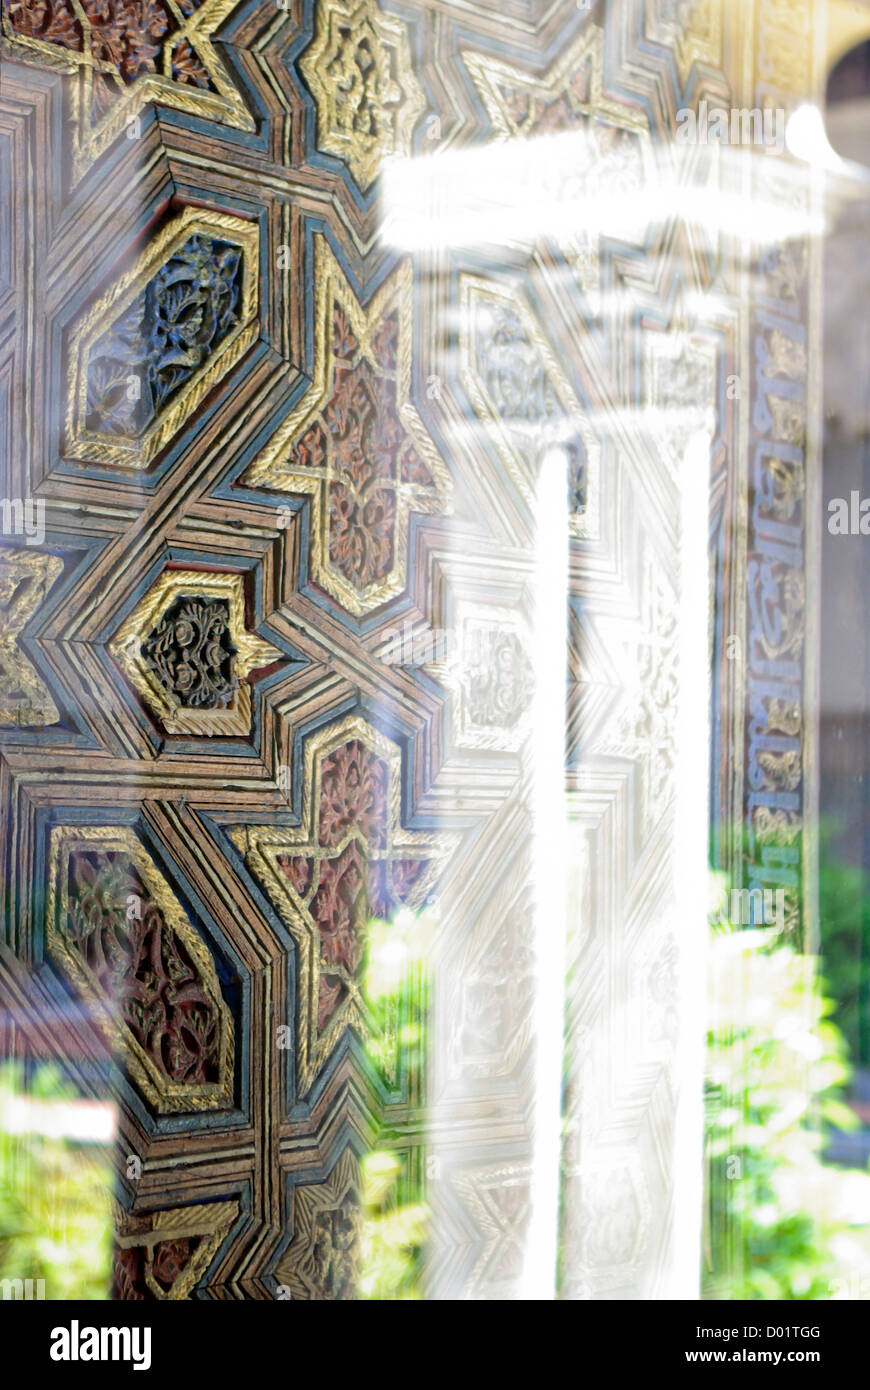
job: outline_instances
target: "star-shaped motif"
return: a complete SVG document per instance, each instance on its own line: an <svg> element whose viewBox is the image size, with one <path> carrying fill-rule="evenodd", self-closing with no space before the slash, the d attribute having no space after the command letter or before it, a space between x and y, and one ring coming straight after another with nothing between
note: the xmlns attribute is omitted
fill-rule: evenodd
<svg viewBox="0 0 870 1390"><path fill-rule="evenodd" d="M296 1053L300 1090L307 1089L349 1025L367 1031L370 1015L364 995L363 969L369 919L389 920L401 908L420 908L432 890L445 848L436 837L404 830L400 821L401 749L356 715L309 738L306 747L304 821L299 829L276 827L239 827L231 833L234 842L267 889L298 944L299 957Z"/></svg>
<svg viewBox="0 0 870 1390"><path fill-rule="evenodd" d="M410 399L412 356L411 263L403 262L365 308L360 304L322 236L317 238L315 253L316 312L315 327L315 364L311 388L246 474L246 483L311 497L311 571L313 579L355 617L366 614L403 591L410 512L444 512L449 492L448 474Z"/></svg>
<svg viewBox="0 0 870 1390"><path fill-rule="evenodd" d="M298 64L313 94L317 111L317 141L319 148L342 159L363 191L373 183L384 157L409 152L412 130L425 105L422 89L413 71L405 26L398 18L384 14L371 0L322 0L317 9L316 37Z"/></svg>
<svg viewBox="0 0 870 1390"><path fill-rule="evenodd" d="M7 52L17 60L59 68L72 74L73 178L78 180L92 161L124 130L137 135L136 121L148 103L155 103L253 132L255 125L211 38L239 0L84 0L2 0L2 35Z"/></svg>

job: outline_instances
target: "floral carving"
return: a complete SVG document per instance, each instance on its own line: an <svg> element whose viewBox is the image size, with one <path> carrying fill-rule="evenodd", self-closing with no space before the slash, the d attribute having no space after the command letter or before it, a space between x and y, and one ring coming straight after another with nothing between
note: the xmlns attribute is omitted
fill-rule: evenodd
<svg viewBox="0 0 870 1390"><path fill-rule="evenodd" d="M292 458L302 466L330 468L333 480L329 487L329 557L337 571L358 589L387 576L394 565L393 540L396 515L393 491L378 483L395 483L423 465L399 418L394 373L396 322L394 314L377 339L380 361L375 363L360 354L360 346L340 308L333 310L332 341L334 355L333 392L318 420L308 428Z"/></svg>
<svg viewBox="0 0 870 1390"><path fill-rule="evenodd" d="M69 0L3 0L3 9L8 16L10 26L19 34L57 44L75 51L81 51L83 46L81 25Z"/></svg>
<svg viewBox="0 0 870 1390"><path fill-rule="evenodd" d="M424 869L423 861L403 861L391 881L388 862L369 858L369 850L384 849L387 843L387 803L389 775L387 764L356 738L331 752L321 763L319 826L320 847L339 851L336 856L321 859L318 881L308 909L319 934L320 968L317 1027L322 1031L349 994L349 987L357 983L364 956L366 922L373 916L387 918L405 899ZM345 844L350 833L357 837Z"/></svg>
<svg viewBox="0 0 870 1390"><path fill-rule="evenodd" d="M224 708L231 703L238 683L233 673L236 650L230 638L228 604L224 601L186 596L178 598L142 646L143 657L166 691L187 708Z"/></svg>
<svg viewBox="0 0 870 1390"><path fill-rule="evenodd" d="M204 235L193 235L163 264L143 291L91 348L87 368L87 429L96 433L139 437L161 410L205 362L238 324L242 248Z"/></svg>
<svg viewBox="0 0 870 1390"><path fill-rule="evenodd" d="M249 482L311 498L312 578L354 615L363 615L403 590L410 513L443 510L450 487L446 471L409 397L411 370L411 265L403 263L364 310L321 237L316 244L317 309L314 380L309 391L248 472Z"/></svg>
<svg viewBox="0 0 870 1390"><path fill-rule="evenodd" d="M559 403L540 356L519 316L505 304L495 304L488 315L479 315L476 324L475 349L478 373L501 419L535 425L559 413Z"/></svg>
<svg viewBox="0 0 870 1390"><path fill-rule="evenodd" d="M345 161L358 184L365 190L376 177L383 156L409 152L412 129L426 102L412 68L405 28L401 21L380 12L373 0L321 0L318 12L316 39L299 64L314 96L317 109L317 136L319 147Z"/></svg>
<svg viewBox="0 0 870 1390"><path fill-rule="evenodd" d="M292 1242L275 1270L276 1279L289 1290L290 1297L295 1300L338 1301L352 1300L356 1297L361 1255L362 1218L360 1203L357 1161L346 1149L325 1183L301 1186L295 1189L293 1202L294 1232Z"/></svg>
<svg viewBox="0 0 870 1390"><path fill-rule="evenodd" d="M216 384L225 376L258 336L258 225L233 215L190 206L167 219L104 292L79 316L72 330L70 349L71 363L63 447L66 457L118 467L146 468L177 433Z"/></svg>
<svg viewBox="0 0 870 1390"><path fill-rule="evenodd" d="M277 863L282 871L287 877L298 895L305 896L311 883L314 866L314 861L310 857L279 854L277 858Z"/></svg>
<svg viewBox="0 0 870 1390"><path fill-rule="evenodd" d="M234 1202L219 1202L141 1213L116 1210L116 1240L113 1257L112 1299L127 1301L158 1301L188 1299L203 1276L216 1250L237 1217L238 1209Z"/></svg>
<svg viewBox="0 0 870 1390"><path fill-rule="evenodd" d="M281 651L247 629L243 576L234 573L166 569L136 606L110 644L110 651L166 732L211 735L249 733L251 722L251 672L281 660Z"/></svg>
<svg viewBox="0 0 870 1390"><path fill-rule="evenodd" d="M123 1062L130 1077L157 1114L221 1108L231 1104L233 1092L234 1021L223 995L213 956L130 826L53 826L50 837L50 871L45 938L48 955L89 1010L94 1022Z"/></svg>
<svg viewBox="0 0 870 1390"><path fill-rule="evenodd" d="M103 998L116 1003L128 1030L165 1078L183 1085L217 1081L220 1070L220 1021L213 1002L200 981L198 968L123 854L93 850L72 852L68 866L68 912L65 936L95 981Z"/></svg>
<svg viewBox="0 0 870 1390"><path fill-rule="evenodd" d="M193 84L202 89L209 89L212 84L207 70L196 51L187 39L182 39L176 47L173 54L172 69L173 75L177 81Z"/></svg>
<svg viewBox="0 0 870 1390"><path fill-rule="evenodd" d="M252 128L251 118L234 89L210 35L227 13L227 0L1 0L3 33L18 59L72 69L76 75L72 98L74 137L74 168L76 175L152 100L248 129Z"/></svg>
<svg viewBox="0 0 870 1390"><path fill-rule="evenodd" d="M571 533L578 538L592 538L598 533L600 448L582 406L560 368L535 316L523 301L505 296L482 278L463 276L462 374L476 412L524 498L533 506L540 468L564 465Z"/></svg>
<svg viewBox="0 0 870 1390"><path fill-rule="evenodd" d="M393 495L385 490L377 490L364 502L355 502L347 490L339 483L330 486L330 528L329 555L335 569L358 589L388 577L393 567L393 538L395 526L395 503Z"/></svg>
<svg viewBox="0 0 870 1390"><path fill-rule="evenodd" d="M319 885L311 905L311 913L320 930L322 957L324 964L342 967L353 975L358 970L362 957L362 937L367 915L366 866L358 845L350 843L338 859L324 861L321 870Z"/></svg>
<svg viewBox="0 0 870 1390"><path fill-rule="evenodd" d="M144 71L156 72L163 38L178 28L171 8L157 0L79 0L89 26L91 52L96 62L112 67L126 83L131 83ZM83 47L82 26L72 0L4 0L12 28L18 33L81 51ZM180 0L180 8L188 15L197 8L199 0Z"/></svg>
<svg viewBox="0 0 870 1390"><path fill-rule="evenodd" d="M168 1293L189 1264L201 1242L200 1238L183 1237L161 1242L151 1247L145 1245L116 1249L114 1253L112 1299L126 1301L147 1301L153 1298L148 1277L164 1292Z"/></svg>
<svg viewBox="0 0 870 1390"><path fill-rule="evenodd" d="M474 726L508 730L515 726L529 707L533 690L533 671L517 633L482 627L475 630L473 649L469 654L462 685L463 714L467 722Z"/></svg>
<svg viewBox="0 0 870 1390"><path fill-rule="evenodd" d="M113 1259L112 1284L112 1300L137 1301L144 1301L147 1297L143 1268L145 1250L141 1247L133 1247L125 1249L115 1249Z"/></svg>
<svg viewBox="0 0 870 1390"><path fill-rule="evenodd" d="M300 947L300 993L298 1063L302 1085L307 1086L350 1024L374 1038L379 1032L363 990L368 924L373 919L391 923L401 907L420 908L432 890L438 863L436 840L420 833L404 831L399 823L399 749L358 718L352 719L310 741L306 751L306 806L303 827L297 832L268 827L237 830L232 837L277 899ZM395 1080L389 1048L377 1056L372 1055L390 1085Z"/></svg>
<svg viewBox="0 0 870 1390"><path fill-rule="evenodd" d="M666 334L650 332L646 335L645 398L651 412L652 436L663 458L672 470L678 470L691 439L697 432L709 429L715 406L718 365L718 346L713 338L689 333L685 313L681 306Z"/></svg>
<svg viewBox="0 0 870 1390"><path fill-rule="evenodd" d="M324 758L321 770L321 788L319 822L320 843L328 848L340 844L352 827L374 846L381 848L385 845L388 771L384 762L378 758L359 739L353 739Z"/></svg>

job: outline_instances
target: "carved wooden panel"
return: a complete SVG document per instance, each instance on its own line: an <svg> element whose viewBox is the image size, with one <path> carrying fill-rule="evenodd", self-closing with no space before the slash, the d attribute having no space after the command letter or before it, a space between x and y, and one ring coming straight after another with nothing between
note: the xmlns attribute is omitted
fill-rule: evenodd
<svg viewBox="0 0 870 1390"><path fill-rule="evenodd" d="M402 168L429 158L432 170L533 139L583 138L573 195L595 209L666 183L676 109L703 96L805 94L814 83L780 5L755 0L748 77L720 0L504 0L146 0L0 0L0 540L0 801L4 1041L35 1056L66 1056L86 1094L110 1092L118 1107L115 1297L346 1299L364 1284L366 1154L396 1155L398 1200L427 1210L425 1291L434 1297L514 1297L530 1213L533 967L526 930L532 865L527 797L535 490L542 445L564 451L570 556L567 782L576 823L570 850L580 906L568 1001L564 1296L652 1295L669 1237L675 1033L672 792L676 743L679 466L691 435L710 427L716 857L742 880L799 886L803 805L813 790L803 737L807 325L812 332L811 253L798 241L742 264L727 240L672 216L612 233L591 219L485 245L445 235L424 253L388 229ZM375 922L388 924L395 947L438 902L428 962L381 1008L366 993ZM449 650L412 655L421 633L448 632ZM732 369L751 385L742 401L725 395ZM745 665L725 660L730 634L744 641Z"/></svg>

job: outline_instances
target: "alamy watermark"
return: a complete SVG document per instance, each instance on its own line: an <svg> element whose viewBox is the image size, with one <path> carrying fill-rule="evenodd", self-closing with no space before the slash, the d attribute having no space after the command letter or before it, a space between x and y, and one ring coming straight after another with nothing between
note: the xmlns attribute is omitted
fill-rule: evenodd
<svg viewBox="0 0 870 1390"><path fill-rule="evenodd" d="M405 666L421 666L444 660L448 657L453 647L453 635L452 630L428 627L416 628L407 620L401 628L388 628L384 634L385 645L379 652L380 658L386 665Z"/></svg>
<svg viewBox="0 0 870 1390"><path fill-rule="evenodd" d="M13 1300L27 1301L40 1300L45 1300L45 1282L44 1278L36 1279L6 1278L0 1280L0 1295L4 1301Z"/></svg>
<svg viewBox="0 0 870 1390"><path fill-rule="evenodd" d="M678 143L707 145L712 144L743 146L753 145L772 150L781 155L786 147L786 113L784 108L731 108L711 107L707 100L701 100L696 111L692 108L682 108L677 112L675 136Z"/></svg>
<svg viewBox="0 0 870 1390"><path fill-rule="evenodd" d="M833 498L828 504L828 515L827 530L832 535L870 535L870 498L862 498L857 490L852 490L849 498Z"/></svg>
<svg viewBox="0 0 870 1390"><path fill-rule="evenodd" d="M151 1327L81 1327L77 1319L72 1319L69 1327L59 1326L51 1330L50 1358L54 1361L121 1361L132 1362L134 1371L147 1370L151 1367Z"/></svg>
<svg viewBox="0 0 870 1390"><path fill-rule="evenodd" d="M41 545L45 538L45 504L44 499L1 498L0 503L0 534L23 536L27 545Z"/></svg>
<svg viewBox="0 0 870 1390"><path fill-rule="evenodd" d="M777 926L781 932L785 926L785 890L753 889L732 889L730 896L730 922L736 926Z"/></svg>

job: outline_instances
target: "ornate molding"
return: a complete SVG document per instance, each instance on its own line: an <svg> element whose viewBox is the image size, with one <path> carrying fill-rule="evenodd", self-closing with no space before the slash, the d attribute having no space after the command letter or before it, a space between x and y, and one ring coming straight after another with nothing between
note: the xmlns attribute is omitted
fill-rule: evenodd
<svg viewBox="0 0 870 1390"><path fill-rule="evenodd" d="M275 1277L289 1292L291 1300L344 1301L356 1298L361 1254L362 1218L360 1206L360 1179L358 1162L351 1151L345 1148L327 1180L316 1185L297 1185L293 1194L293 1236L289 1247L276 1266Z"/></svg>
<svg viewBox="0 0 870 1390"><path fill-rule="evenodd" d="M25 548L11 549L0 546L0 726L39 727L56 724L61 716L45 683L20 650L20 636L63 570L63 562L59 557Z"/></svg>
<svg viewBox="0 0 870 1390"><path fill-rule="evenodd" d="M755 254L747 312L745 379L749 381L747 463L748 516L745 557L746 620L743 707L745 774L735 836L742 878L748 887L786 891L786 922L813 951L816 919L816 737L806 707L815 697L817 646L818 537L808 519L819 514L819 451L820 383L812 369L820 327L820 247L810 239L794 239ZM794 108L802 102L819 100L824 52L813 40L823 15L815 0L759 0L755 12L756 42L745 76L755 105ZM759 197L775 200L788 197L795 210L819 213L822 188L810 181L799 187L779 159L768 157L753 162L753 186Z"/></svg>
<svg viewBox="0 0 870 1390"><path fill-rule="evenodd" d="M413 269L404 261L364 309L321 235L315 241L315 361L312 386L247 474L245 482L311 498L311 572L313 579L354 616L363 616L402 592L406 579L409 513L445 511L449 494L448 473L411 400Z"/></svg>
<svg viewBox="0 0 870 1390"><path fill-rule="evenodd" d="M541 75L484 53L465 53L464 60L497 141L533 140L542 165L541 183L556 210L577 208L569 223L564 216L554 218L554 236L595 316L601 312L600 236L594 228L585 228L581 208L614 199L618 205L629 194L643 199L645 189L656 185L657 169L647 115L630 102L614 100L605 88L605 47L603 27L588 23L577 37ZM569 149L563 139L572 136ZM560 137L557 144L547 137Z"/></svg>
<svg viewBox="0 0 870 1390"><path fill-rule="evenodd" d="M250 733L251 699L248 678L253 671L283 659L283 652L246 629L244 583L240 574L187 570L166 570L136 606L109 645L110 652L167 733L212 736Z"/></svg>
<svg viewBox="0 0 870 1390"><path fill-rule="evenodd" d="M220 1202L172 1208L156 1212L139 1214L116 1210L112 1298L124 1301L175 1301L188 1299L206 1272L217 1250L238 1216L238 1205L234 1202Z"/></svg>
<svg viewBox="0 0 870 1390"><path fill-rule="evenodd" d="M311 90L317 111L317 142L320 149L344 161L361 189L366 191L374 181L384 158L409 153L414 126L425 106L425 97L413 70L405 25L400 19L384 14L372 0L320 0L317 11L315 39L298 64Z"/></svg>
<svg viewBox="0 0 870 1390"><path fill-rule="evenodd" d="M647 37L667 45L673 49L681 84L685 85L694 63L702 63L716 69L722 66L723 31L722 0L645 0L645 26Z"/></svg>
<svg viewBox="0 0 870 1390"><path fill-rule="evenodd" d="M357 715L308 738L305 755L303 820L300 828L240 827L232 832L233 841L264 886L289 927L299 950L296 1056L300 1091L306 1091L348 1027L377 1036L362 989L367 925L369 918L391 919L400 908L419 908L429 899L445 850L439 838L401 828L401 753L399 747Z"/></svg>
<svg viewBox="0 0 870 1390"><path fill-rule="evenodd" d="M587 414L556 359L537 319L519 292L508 292L482 276L462 275L459 296L461 308L459 353L461 378L475 411L500 459L528 507L533 507L537 472L544 452L557 448L566 453L571 535L579 539L597 538L600 527L600 491L601 449Z"/></svg>
<svg viewBox="0 0 870 1390"><path fill-rule="evenodd" d="M62 70L71 75L74 180L78 180L92 161L152 102L251 132L255 126L211 38L239 1L235 0L145 0L2 0L2 46L10 58Z"/></svg>
<svg viewBox="0 0 870 1390"><path fill-rule="evenodd" d="M76 992L92 1006L92 1017L114 1049L123 1057L131 1076L147 1100L161 1114L228 1108L233 1094L234 1026L229 1010L223 999L211 954L131 828L81 825L52 828L46 918L46 950Z"/></svg>
<svg viewBox="0 0 870 1390"><path fill-rule="evenodd" d="M83 315L72 332L70 386L66 412L65 456L116 467L145 468L186 422L211 388L228 372L258 336L258 225L227 214L189 207L167 224L104 295Z"/></svg>

